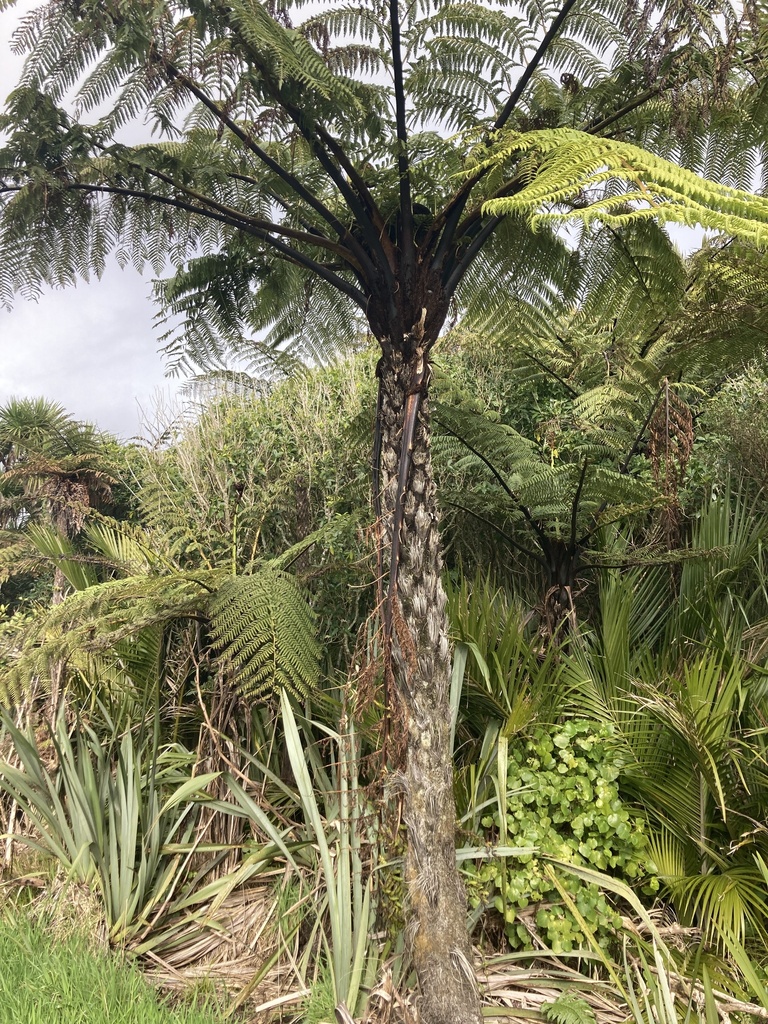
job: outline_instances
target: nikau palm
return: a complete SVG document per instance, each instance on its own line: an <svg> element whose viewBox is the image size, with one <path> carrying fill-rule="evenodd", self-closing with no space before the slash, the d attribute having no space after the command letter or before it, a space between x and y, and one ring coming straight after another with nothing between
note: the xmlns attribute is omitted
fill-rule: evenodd
<svg viewBox="0 0 768 1024"><path fill-rule="evenodd" d="M759 82L764 72L765 15L750 3L666 1L641 5L617 0L532 0L517 6L432 2L316 6L297 24L287 3L212 0L151 4L138 0L49 0L25 19L17 44L31 51L20 88L10 97L0 160L0 290L6 294L101 271L106 255L178 270L157 289L174 326L166 343L175 357L214 365L232 351L277 357L283 343L297 337L309 348L368 327L381 347L373 493L390 575L382 612L389 665L407 730L407 763L404 770L412 947L422 992L421 1015L426 1024L480 1022L462 890L456 870L448 698L450 664L429 431L430 354L454 301L521 288L543 296L567 256L565 245L545 222L531 244L532 216L603 218L618 232L630 220L648 216L708 224L760 240L768 217L768 204L685 174L660 157L672 157L705 172L714 152L717 174L731 185L750 184L746 165L762 144ZM139 114L165 141L127 146ZM76 111L98 110L97 122L89 126L66 111L74 95ZM718 143L721 114L728 113L726 142ZM627 142L649 146L655 158Z"/></svg>

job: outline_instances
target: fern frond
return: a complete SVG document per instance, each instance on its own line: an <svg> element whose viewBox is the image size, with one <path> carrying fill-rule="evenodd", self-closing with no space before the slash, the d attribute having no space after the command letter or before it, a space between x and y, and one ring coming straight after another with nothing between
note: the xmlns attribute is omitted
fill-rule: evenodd
<svg viewBox="0 0 768 1024"><path fill-rule="evenodd" d="M542 1010L545 1017L551 1024L597 1024L594 1012L586 1000L569 992L563 992L551 1003L544 1004Z"/></svg>
<svg viewBox="0 0 768 1024"><path fill-rule="evenodd" d="M260 699L284 689L299 699L307 699L318 684L320 647L315 633L315 617L296 579L290 575L275 569L264 569L252 575L233 577L222 584L211 604L212 632L217 643L238 671L237 684L245 698Z"/></svg>
<svg viewBox="0 0 768 1024"><path fill-rule="evenodd" d="M483 209L490 214L526 214L534 227L540 222L566 223L574 219L588 224L596 219L615 228L649 219L709 227L760 245L768 238L768 199L707 180L679 166L626 142L598 137L574 129L555 128L538 131L502 133L491 154L478 162L475 168L491 170L514 161L522 187L512 196L487 201ZM624 184L615 194L605 194L604 184L617 181Z"/></svg>

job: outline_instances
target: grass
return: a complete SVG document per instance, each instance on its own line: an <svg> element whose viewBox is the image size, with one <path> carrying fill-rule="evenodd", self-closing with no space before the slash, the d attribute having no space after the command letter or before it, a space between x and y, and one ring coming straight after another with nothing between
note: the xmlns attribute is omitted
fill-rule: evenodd
<svg viewBox="0 0 768 1024"><path fill-rule="evenodd" d="M86 936L75 934L57 939L40 924L28 920L23 914L9 908L0 918L0 1024L110 1024L220 1024L222 1018L209 1009L184 1004L172 1006L160 1000L155 990L145 981L138 968L112 954L92 949Z"/></svg>

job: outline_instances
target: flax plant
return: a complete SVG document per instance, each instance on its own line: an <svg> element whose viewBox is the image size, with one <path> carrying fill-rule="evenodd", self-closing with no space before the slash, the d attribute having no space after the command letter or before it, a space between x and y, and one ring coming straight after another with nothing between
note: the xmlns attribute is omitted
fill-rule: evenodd
<svg viewBox="0 0 768 1024"><path fill-rule="evenodd" d="M316 848L324 893L317 924L331 973L337 1005L356 1011L364 1001L365 989L374 980L379 958L377 945L371 934L374 910L372 878L364 870L363 847L368 809L358 773L359 742L352 719L343 714L338 732L321 726L337 754L337 762L329 773L321 761L306 728L301 731L287 695L281 695L281 708L287 752L296 783L307 832Z"/></svg>
<svg viewBox="0 0 768 1024"><path fill-rule="evenodd" d="M103 744L93 729L81 724L74 740L60 717L47 750L31 735L26 735L2 712L2 722L12 740L20 767L0 762L0 788L16 801L34 830L32 835L20 835L17 840L52 857L68 877L96 888L100 892L111 941L121 943L145 937L151 927L189 898L191 854L201 848L194 835L200 805L209 800L205 790L218 773L191 775L193 757L180 746L159 747L151 735L137 740L130 731Z"/></svg>

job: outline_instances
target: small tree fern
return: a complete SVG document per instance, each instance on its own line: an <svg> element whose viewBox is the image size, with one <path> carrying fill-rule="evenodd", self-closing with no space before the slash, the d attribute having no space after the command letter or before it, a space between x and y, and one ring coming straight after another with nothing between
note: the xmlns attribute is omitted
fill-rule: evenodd
<svg viewBox="0 0 768 1024"><path fill-rule="evenodd" d="M661 497L649 481L626 472L627 447L622 448L614 437L609 443L598 430L590 431L583 420L570 421L566 410L555 435L538 441L524 437L508 425L470 408L437 403L436 414L442 444L448 446L454 474L463 472L461 492L452 492L450 485L443 488L444 502L457 513L465 514L494 531L513 552L520 552L537 565L542 583L539 595L543 615L550 633L575 626L575 594L582 571L589 567L604 526L629 520L653 507Z"/></svg>
<svg viewBox="0 0 768 1024"><path fill-rule="evenodd" d="M37 528L27 536L42 557L51 559L67 577L74 589L60 604L40 607L10 634L4 654L3 688L6 696L16 700L53 661L66 662L70 675L86 677L92 689L106 697L111 686L146 694L159 684L161 648L170 663L178 657L183 665L189 658L183 647L190 643L202 657L207 641L178 634L182 623L210 624L213 640L228 656L238 672L237 683L244 698L269 699L284 687L294 696L303 700L318 686L320 649L314 615L300 582L279 566L296 558L296 551L254 570L250 576L234 576L225 568L193 572L171 571L155 556L146 561L140 574L123 575L116 560L110 563L118 576L101 580L93 567L104 568L106 551L128 559L123 565L133 565L142 552L134 538L121 527L103 521L92 531L101 553L71 558L71 545L54 532ZM181 651L172 654L174 643L182 643Z"/></svg>

